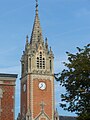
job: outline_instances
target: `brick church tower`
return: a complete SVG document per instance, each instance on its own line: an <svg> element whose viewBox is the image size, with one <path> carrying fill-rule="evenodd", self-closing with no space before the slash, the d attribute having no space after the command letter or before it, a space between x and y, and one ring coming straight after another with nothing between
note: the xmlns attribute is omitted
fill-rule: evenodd
<svg viewBox="0 0 90 120"><path fill-rule="evenodd" d="M0 73L0 120L14 120L15 110L15 83L17 76L17 74L4 74Z"/></svg>
<svg viewBox="0 0 90 120"><path fill-rule="evenodd" d="M52 50L48 48L48 41L46 37L45 41L44 41L40 24L38 13L38 4L37 0L36 1L36 11L34 23L30 40L30 43L28 40L28 35L26 38L26 42L25 49L21 58L21 64L22 68L21 75L21 107L20 114L18 118L18 119L23 120L54 120L54 109L55 111L54 105L55 101L54 100L54 67L53 69L54 56Z"/></svg>

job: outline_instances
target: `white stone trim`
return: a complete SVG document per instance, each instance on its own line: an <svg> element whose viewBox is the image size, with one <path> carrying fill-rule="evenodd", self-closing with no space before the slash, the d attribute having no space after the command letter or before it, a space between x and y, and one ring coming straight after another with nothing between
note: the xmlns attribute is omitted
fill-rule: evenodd
<svg viewBox="0 0 90 120"><path fill-rule="evenodd" d="M28 110L29 102L28 104L29 98L28 99L29 95L28 93L29 91L29 85L28 74L27 77L27 83L26 81L27 87L26 91L27 95L27 112Z"/></svg>
<svg viewBox="0 0 90 120"><path fill-rule="evenodd" d="M11 112L14 112L13 108L12 110L11 108Z"/></svg>
<svg viewBox="0 0 90 120"><path fill-rule="evenodd" d="M54 120L54 116L55 104L55 99L54 86L54 76L53 78L52 82L53 80L52 85L52 120Z"/></svg>
<svg viewBox="0 0 90 120"><path fill-rule="evenodd" d="M33 120L33 76L31 74L31 81L30 79L31 84L31 88L30 93L31 91L31 97L30 95L31 99L31 108L32 120Z"/></svg>
<svg viewBox="0 0 90 120"><path fill-rule="evenodd" d="M53 76L45 75L34 75L33 73L32 78L33 79L40 79L51 80L52 81L53 80Z"/></svg>
<svg viewBox="0 0 90 120"><path fill-rule="evenodd" d="M3 81L0 80L0 84L3 84Z"/></svg>
<svg viewBox="0 0 90 120"><path fill-rule="evenodd" d="M12 81L16 81L16 78L6 77L0 77L0 81L9 81L7 80Z"/></svg>
<svg viewBox="0 0 90 120"><path fill-rule="evenodd" d="M16 97L13 95L12 98L13 99Z"/></svg>
<svg viewBox="0 0 90 120"><path fill-rule="evenodd" d="M0 77L0 85L6 85L11 86L11 85L15 86L16 85L15 82L17 80L13 79L9 79L7 78L8 79L4 78L1 79ZM8 82L6 81L11 82L9 84L7 83L5 83L5 81Z"/></svg>

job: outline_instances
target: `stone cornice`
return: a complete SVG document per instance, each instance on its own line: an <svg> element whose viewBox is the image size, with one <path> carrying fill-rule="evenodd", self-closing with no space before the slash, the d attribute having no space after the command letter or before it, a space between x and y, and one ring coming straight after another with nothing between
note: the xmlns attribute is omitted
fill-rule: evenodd
<svg viewBox="0 0 90 120"><path fill-rule="evenodd" d="M6 77L0 77L0 81L16 81L16 78Z"/></svg>

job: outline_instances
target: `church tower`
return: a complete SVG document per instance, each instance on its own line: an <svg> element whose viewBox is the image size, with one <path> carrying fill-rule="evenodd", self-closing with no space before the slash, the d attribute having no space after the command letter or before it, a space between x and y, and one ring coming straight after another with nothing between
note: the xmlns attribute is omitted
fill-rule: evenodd
<svg viewBox="0 0 90 120"><path fill-rule="evenodd" d="M30 40L30 43L28 39L29 39L27 35L26 38L26 42L25 49L21 58L21 79L21 111L19 116L20 120L54 120L54 102L55 104L54 97L54 67L53 69L54 56L51 48L51 46L49 50L48 45L48 41L46 37L45 41L44 41L42 33L42 28L41 30L40 22L38 14L38 1L36 0L36 10L34 23Z"/></svg>

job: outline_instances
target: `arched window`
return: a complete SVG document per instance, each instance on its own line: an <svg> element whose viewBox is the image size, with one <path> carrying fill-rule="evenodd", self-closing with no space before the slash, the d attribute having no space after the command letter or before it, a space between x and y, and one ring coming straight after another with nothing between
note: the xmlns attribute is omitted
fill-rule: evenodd
<svg viewBox="0 0 90 120"><path fill-rule="evenodd" d="M31 70L31 58L29 58L29 62L30 72Z"/></svg>
<svg viewBox="0 0 90 120"><path fill-rule="evenodd" d="M50 72L52 69L52 63L50 59Z"/></svg>
<svg viewBox="0 0 90 120"><path fill-rule="evenodd" d="M27 55L26 62L26 70L28 73L28 57Z"/></svg>
<svg viewBox="0 0 90 120"><path fill-rule="evenodd" d="M39 57L37 57L37 67L39 70Z"/></svg>
<svg viewBox="0 0 90 120"><path fill-rule="evenodd" d="M40 69L42 69L42 52L40 52Z"/></svg>
<svg viewBox="0 0 90 120"><path fill-rule="evenodd" d="M24 72L24 63L22 63L22 75Z"/></svg>
<svg viewBox="0 0 90 120"><path fill-rule="evenodd" d="M45 59L42 54L42 52L40 52L39 55L39 57L37 57L37 69L45 69Z"/></svg>
<svg viewBox="0 0 90 120"><path fill-rule="evenodd" d="M43 69L45 69L45 58L43 58Z"/></svg>

